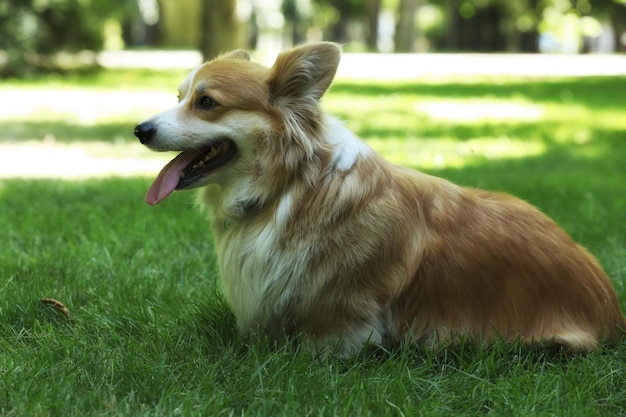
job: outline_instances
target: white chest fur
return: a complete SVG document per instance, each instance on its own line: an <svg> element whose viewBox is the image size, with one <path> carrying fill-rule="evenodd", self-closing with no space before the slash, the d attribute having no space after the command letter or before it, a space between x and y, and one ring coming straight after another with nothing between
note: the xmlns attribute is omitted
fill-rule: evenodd
<svg viewBox="0 0 626 417"><path fill-rule="evenodd" d="M244 332L268 325L267 321L281 316L288 303L297 296L300 282L306 268L307 258L305 253L295 253L294 248L287 248L280 242L282 230L290 215L291 198L287 193L281 200L272 221L262 224L245 222L225 224L216 243L223 289L228 302L237 318L238 327Z"/></svg>

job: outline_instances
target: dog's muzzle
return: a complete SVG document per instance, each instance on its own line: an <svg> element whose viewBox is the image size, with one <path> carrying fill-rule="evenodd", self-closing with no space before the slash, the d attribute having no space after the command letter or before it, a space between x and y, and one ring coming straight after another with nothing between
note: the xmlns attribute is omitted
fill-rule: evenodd
<svg viewBox="0 0 626 417"><path fill-rule="evenodd" d="M144 122L137 125L134 129L133 133L140 141L143 145L150 143L154 137L156 133L157 129L154 123L150 122Z"/></svg>

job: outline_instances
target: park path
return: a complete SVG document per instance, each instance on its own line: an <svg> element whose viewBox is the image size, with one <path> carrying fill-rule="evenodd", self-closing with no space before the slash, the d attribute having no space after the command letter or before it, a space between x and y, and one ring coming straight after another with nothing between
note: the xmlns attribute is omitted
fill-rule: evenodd
<svg viewBox="0 0 626 417"><path fill-rule="evenodd" d="M561 54L473 54L463 53L455 54L443 53L387 54L344 53L338 71L338 77L360 79L409 79L427 76L453 76L500 75L523 76L601 76L626 75L626 55L608 54L569 55ZM100 53L99 62L106 67L165 68L186 68L191 69L202 62L201 54L194 51L113 51ZM259 61L269 66L277 53L276 52L259 55Z"/></svg>

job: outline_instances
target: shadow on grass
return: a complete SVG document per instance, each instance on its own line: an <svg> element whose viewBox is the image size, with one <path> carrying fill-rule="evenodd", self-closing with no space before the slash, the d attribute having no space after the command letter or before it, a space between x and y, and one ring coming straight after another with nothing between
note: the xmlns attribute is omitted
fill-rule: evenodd
<svg viewBox="0 0 626 417"><path fill-rule="evenodd" d="M135 142L137 141L132 132L135 124L130 122L99 123L90 125L86 124L62 122L58 121L39 121L35 122L31 121L26 122L22 121L6 121L1 123L2 129L0 129L0 145L4 142L18 142L30 140L53 140L60 143L79 142L89 142L93 141L114 143L123 142Z"/></svg>
<svg viewBox="0 0 626 417"><path fill-rule="evenodd" d="M102 89L127 88L131 89L135 88L168 91L175 95L177 86L190 71L185 69L160 70L139 68L125 69L115 69L100 70L89 72L74 72L62 74L55 73L17 78L9 78L2 80L8 85L19 87L21 86L30 88L45 87L43 88L58 87L67 88L68 85L72 87Z"/></svg>
<svg viewBox="0 0 626 417"><path fill-rule="evenodd" d="M372 137L382 140L395 139L401 142L419 143L423 139L452 138L459 143L478 138L511 139L522 141L538 141L543 143L557 145L571 141L588 142L600 138L602 142L618 141L626 137L626 131L621 129L592 126L581 120L560 121L548 120L529 123L493 121L478 123L438 123L421 116L416 116L407 111L404 115L393 114L408 121L409 126L388 122L384 115L379 112L363 113L357 119L349 114L337 114L350 125L355 125L355 132L366 141ZM4 121L0 133L0 143L53 139L58 143L81 142L135 143L137 141L132 132L136 122L120 122L100 123L91 125L54 121L25 122L21 121L9 122Z"/></svg>
<svg viewBox="0 0 626 417"><path fill-rule="evenodd" d="M614 93L626 89L626 77L587 77L589 78L517 80L473 80L466 82L440 82L364 83L338 82L332 87L327 100L332 100L333 96L346 95L357 100L376 101L379 96L400 97L425 97L443 99L523 99L540 104L556 103L581 105L594 110L605 109L622 110L626 105L626 97ZM549 143L554 137L554 131L559 126L577 126L589 130L584 120L572 120L565 115L565 121L540 121L486 122L482 124L439 122L420 116L410 106L404 110L398 109L375 108L364 113L353 111L349 107L335 112L350 123L357 125L357 132L364 138L372 137L387 138L452 137L460 141L474 137L506 135L523 138L532 138L538 136ZM2 121L0 141L37 140L52 136L59 142L80 141L133 141L132 130L137 121L97 123L91 125L62 121L12 120ZM162 86L175 77L172 73L125 71L113 71L94 78L76 78L72 83L76 85L103 85L107 79L113 88L131 84L138 78L146 78L148 86ZM594 136L603 132L590 131ZM177 83L173 83L171 88L173 92ZM395 121L390 124L385 119Z"/></svg>
<svg viewBox="0 0 626 417"><path fill-rule="evenodd" d="M626 77L620 77L591 77L547 79L505 79L501 78L487 79L478 79L472 78L466 82L459 81L425 82L405 82L399 83L391 82L374 84L370 82L360 83L346 81L334 84L331 88L332 94L343 94L359 97L373 97L397 94L401 95L430 96L445 98L483 98L487 97L503 99L524 98L537 103L546 103L561 102L576 103L597 108L623 108L624 97L617 94L606 94L626 89Z"/></svg>
<svg viewBox="0 0 626 417"><path fill-rule="evenodd" d="M513 366L532 367L537 363L545 361L564 366L577 358L582 358L586 354L572 354L562 347L557 345L545 344L526 345L520 342L509 342L502 340L497 340L489 345L485 345L476 340L461 337L457 342L450 345L436 348L431 348L418 344L403 343L394 348L378 347L372 347L355 356L357 360L372 359L376 361L387 360L404 361L410 363L412 367L426 366L431 368L455 370L464 369L470 366L476 366L477 362L494 370L499 370L493 376L503 376L510 372Z"/></svg>

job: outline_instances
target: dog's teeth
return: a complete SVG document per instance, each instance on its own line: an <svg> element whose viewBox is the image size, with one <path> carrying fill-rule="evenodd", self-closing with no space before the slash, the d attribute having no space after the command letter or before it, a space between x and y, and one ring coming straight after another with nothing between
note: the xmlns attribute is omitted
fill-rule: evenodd
<svg viewBox="0 0 626 417"><path fill-rule="evenodd" d="M180 178L184 178L190 173L196 170L200 170L204 168L207 163L208 163L217 156L221 153L221 148L217 147L211 147L205 154L203 158L195 162L188 167L181 173Z"/></svg>
<svg viewBox="0 0 626 417"><path fill-rule="evenodd" d="M218 148L211 148L207 153L204 159L204 161L208 161L214 158L219 152Z"/></svg>

